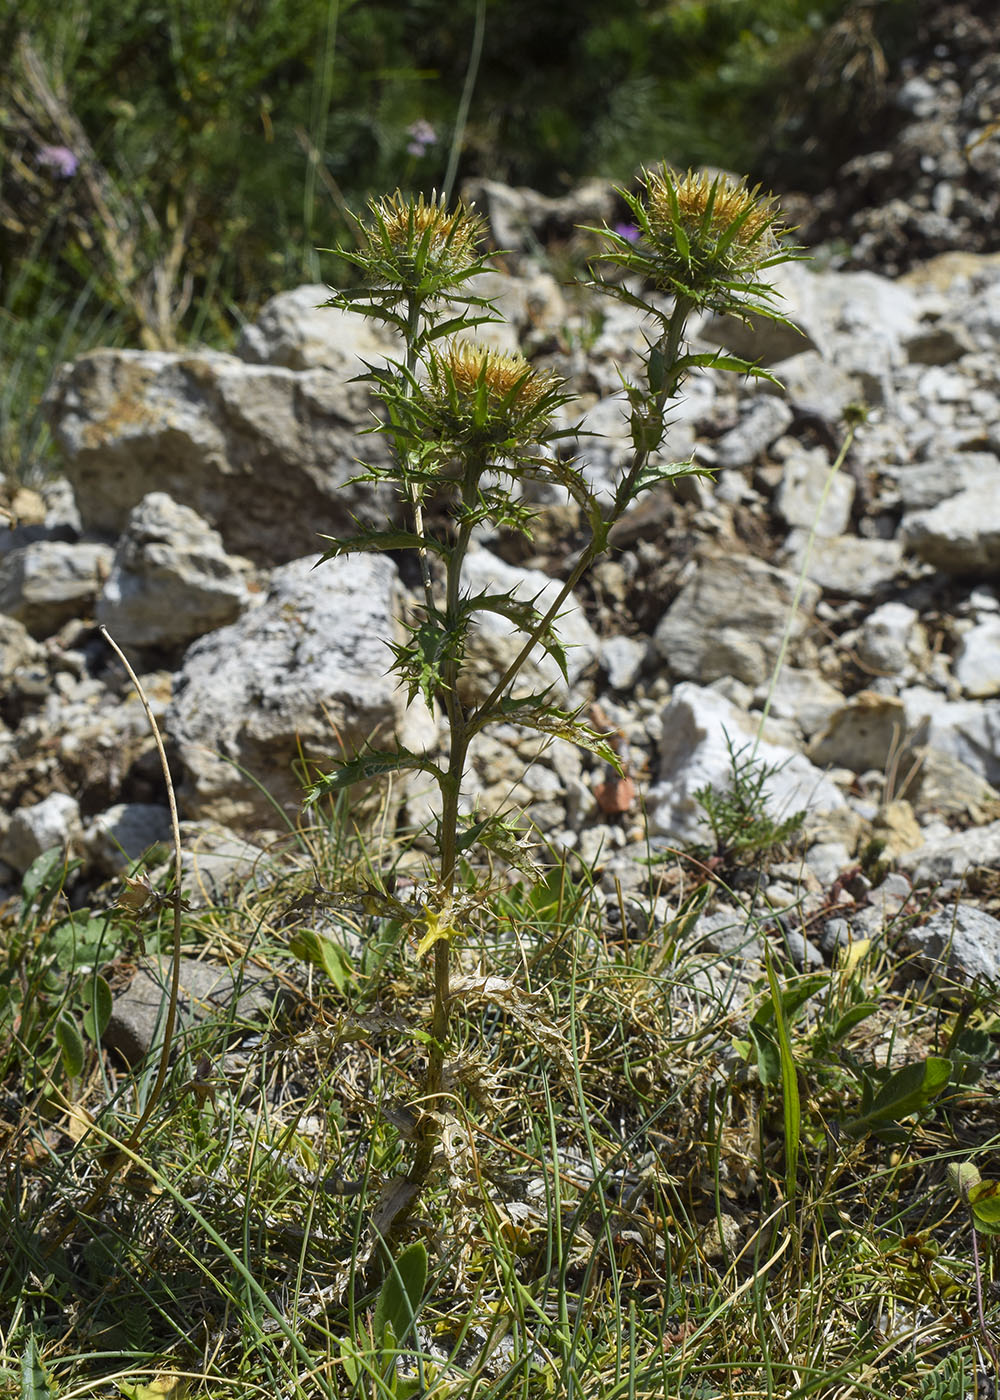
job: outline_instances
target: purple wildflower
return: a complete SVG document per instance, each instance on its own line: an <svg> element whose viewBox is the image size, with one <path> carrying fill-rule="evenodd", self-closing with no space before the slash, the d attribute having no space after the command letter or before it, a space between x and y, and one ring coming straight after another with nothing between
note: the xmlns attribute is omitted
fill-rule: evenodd
<svg viewBox="0 0 1000 1400"><path fill-rule="evenodd" d="M431 124L422 118L411 124L407 129L407 133L411 139L406 148L409 154L416 157L420 157L424 155L429 147L435 145L438 138L435 130Z"/></svg>
<svg viewBox="0 0 1000 1400"><path fill-rule="evenodd" d="M614 227L613 232L620 237L631 243L637 243L640 237L640 230L636 224L629 222L617 222Z"/></svg>
<svg viewBox="0 0 1000 1400"><path fill-rule="evenodd" d="M65 179L70 178L76 173L79 163L78 158L75 153L66 146L45 144L41 146L36 156L36 164L51 169L58 176Z"/></svg>

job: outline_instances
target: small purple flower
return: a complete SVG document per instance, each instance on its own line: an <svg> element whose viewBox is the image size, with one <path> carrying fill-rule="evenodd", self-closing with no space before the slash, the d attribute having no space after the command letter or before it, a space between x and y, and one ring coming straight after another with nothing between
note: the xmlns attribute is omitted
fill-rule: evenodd
<svg viewBox="0 0 1000 1400"><path fill-rule="evenodd" d="M630 222L620 222L615 224L613 231L615 234L631 243L638 243L640 236L640 231L638 226Z"/></svg>
<svg viewBox="0 0 1000 1400"><path fill-rule="evenodd" d="M78 158L74 152L65 146L48 144L40 147L36 157L36 165L49 168L61 178L67 179L72 177L77 171L79 163Z"/></svg>
<svg viewBox="0 0 1000 1400"><path fill-rule="evenodd" d="M422 118L411 124L407 129L407 133L411 139L406 149L409 154L416 157L422 157L430 146L435 145L438 138L435 130L431 124Z"/></svg>

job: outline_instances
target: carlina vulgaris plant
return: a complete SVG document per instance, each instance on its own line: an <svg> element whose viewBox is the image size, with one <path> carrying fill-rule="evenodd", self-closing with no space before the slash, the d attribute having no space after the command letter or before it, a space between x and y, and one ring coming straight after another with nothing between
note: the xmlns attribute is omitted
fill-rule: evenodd
<svg viewBox="0 0 1000 1400"><path fill-rule="evenodd" d="M416 937L418 955L434 952L434 997L426 1072L410 1182L417 1193L431 1170L441 1122L449 1032L452 947L490 908L490 888L459 889L460 860L476 847L536 878L526 838L510 812L462 819L460 810L469 744L490 725L514 724L575 742L618 766L606 740L553 702L551 690L525 694L515 684L533 648L541 646L566 675L565 655L554 625L574 586L607 547L610 528L644 490L707 470L692 462L661 462L670 406L690 371L706 367L768 378L754 363L720 351L697 353L687 345L688 322L700 311L782 320L766 271L800 254L785 242L772 203L744 184L661 167L643 174L639 194L620 190L639 236L600 229L605 249L592 271L594 288L638 308L650 324L643 374L635 384L621 375L629 415L633 454L609 501L591 489L578 465L554 450L555 439L569 435L555 416L570 399L561 380L521 358L479 345L469 336L478 324L500 319L472 280L488 267L480 250L485 229L470 206L400 194L370 202L367 216L358 218L356 248L336 251L359 272L358 284L337 292L327 304L375 318L400 332L403 357L368 370L382 412L375 430L389 438L389 462L367 466L359 480L393 484L406 519L331 541L323 560L362 551L414 550L419 558L423 600L393 650L393 668L412 701L418 694L443 714L448 735L443 758L367 747L312 785L310 803L360 781L416 770L430 775L441 796L427 880L408 904L382 889L364 889L369 909L398 921ZM589 526L590 540L546 611L509 594L467 592L461 572L475 528L483 523L529 535L533 516L520 488L529 480L561 487L579 507ZM524 643L487 695L471 693L462 669L476 614L499 613L525 635Z"/></svg>

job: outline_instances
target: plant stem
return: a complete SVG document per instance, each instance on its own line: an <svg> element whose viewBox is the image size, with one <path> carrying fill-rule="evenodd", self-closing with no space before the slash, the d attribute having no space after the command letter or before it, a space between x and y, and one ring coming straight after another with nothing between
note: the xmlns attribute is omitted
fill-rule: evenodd
<svg viewBox="0 0 1000 1400"><path fill-rule="evenodd" d="M659 343L667 367L665 382L653 399L654 406L646 422L659 420L660 427L657 442L637 448L631 466L617 488L607 528L619 518L632 500L636 484L652 453L662 442L665 432L663 413L667 402L676 396L681 377L677 362L687 319L694 307L694 300L678 297L666 330ZM539 638L552 623L572 591L597 557L606 550L606 529L601 540L595 533L553 602L486 699L469 719L470 728L477 729L480 718L491 710L523 665Z"/></svg>

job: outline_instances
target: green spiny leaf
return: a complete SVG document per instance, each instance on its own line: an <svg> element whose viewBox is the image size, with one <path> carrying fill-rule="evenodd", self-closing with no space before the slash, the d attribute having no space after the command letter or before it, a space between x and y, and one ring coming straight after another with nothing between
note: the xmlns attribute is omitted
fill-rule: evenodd
<svg viewBox="0 0 1000 1400"><path fill-rule="evenodd" d="M436 778L440 777L439 770L432 762L404 749L389 751L368 749L350 760L345 761L332 773L321 779L310 788L306 803L307 808L323 797L342 791L353 784L394 773L417 770L427 772Z"/></svg>

